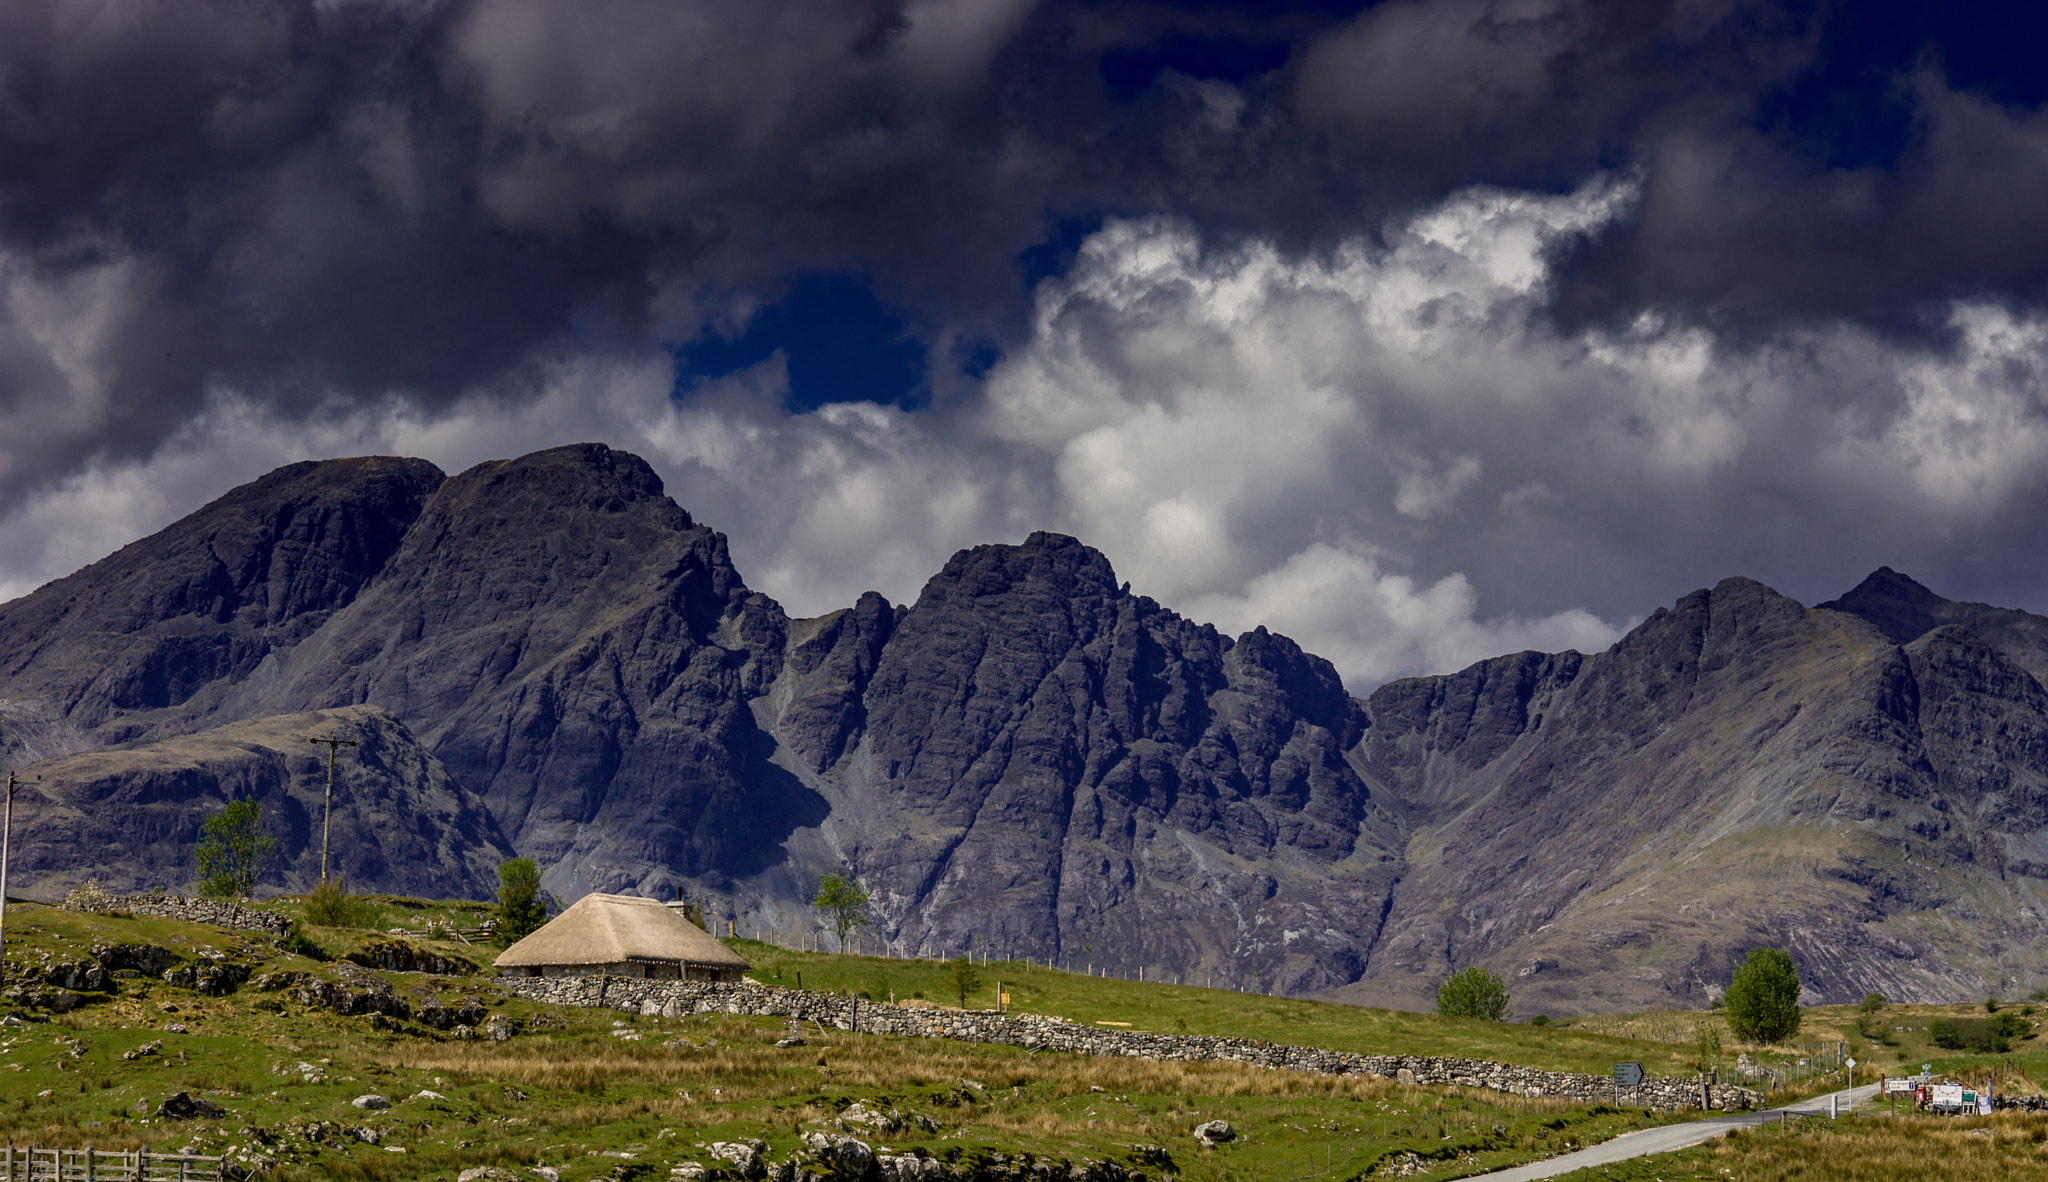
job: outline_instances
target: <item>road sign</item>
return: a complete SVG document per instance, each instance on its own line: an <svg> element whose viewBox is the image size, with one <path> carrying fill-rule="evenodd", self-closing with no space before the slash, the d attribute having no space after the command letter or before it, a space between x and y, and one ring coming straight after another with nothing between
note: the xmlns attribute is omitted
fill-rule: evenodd
<svg viewBox="0 0 2048 1182"><path fill-rule="evenodd" d="M1857 1061L1853 1058L1848 1058L1846 1061L1846 1066L1852 1069L1857 1066Z"/></svg>
<svg viewBox="0 0 2048 1182"><path fill-rule="evenodd" d="M1619 1062L1614 1065L1614 1081L1618 1086L1633 1087L1641 1085L1645 1078L1645 1070L1639 1062Z"/></svg>

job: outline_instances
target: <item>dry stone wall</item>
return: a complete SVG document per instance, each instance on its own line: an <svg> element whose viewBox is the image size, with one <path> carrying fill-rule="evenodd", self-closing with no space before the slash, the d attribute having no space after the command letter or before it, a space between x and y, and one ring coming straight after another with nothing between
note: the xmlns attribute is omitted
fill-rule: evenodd
<svg viewBox="0 0 2048 1182"><path fill-rule="evenodd" d="M1476 1059L1368 1055L1224 1036L1163 1034L1082 1026L1059 1018L890 1005L830 994L765 985L661 981L601 976L506 979L503 983L524 998L550 1004L607 1008L646 1015L680 1016L699 1012L787 1017L835 1029L889 1035L1006 1044L1032 1049L1174 1061L1220 1061L1332 1075L1366 1074L1417 1084L1484 1088L1517 1095L1601 1102L1614 1099L1614 1083L1606 1076L1552 1072ZM1703 1085L1695 1079L1653 1078L1621 1095L1626 1103L1658 1111L1755 1109L1762 1098L1753 1090L1731 1085Z"/></svg>
<svg viewBox="0 0 2048 1182"><path fill-rule="evenodd" d="M114 912L154 916L261 932L279 939L289 936L291 923L288 917L231 903L172 895L134 895L130 896L105 896L88 904L74 905L75 909L99 913Z"/></svg>

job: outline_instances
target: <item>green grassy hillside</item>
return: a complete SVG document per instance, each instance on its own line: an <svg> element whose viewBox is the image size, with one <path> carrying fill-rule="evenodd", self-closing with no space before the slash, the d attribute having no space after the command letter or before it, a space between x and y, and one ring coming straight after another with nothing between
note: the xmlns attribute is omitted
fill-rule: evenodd
<svg viewBox="0 0 2048 1182"><path fill-rule="evenodd" d="M1349 1178L1407 1169L1453 1178L1583 1145L1660 1120L1637 1112L1214 1064L1173 1064L1028 1052L1018 1048L874 1037L803 1028L801 1046L776 1046L792 1032L783 1020L712 1015L667 1019L533 1005L487 978L376 971L284 952L252 934L157 919L88 915L34 906L9 909L7 1005L21 1024L0 1026L0 1138L9 1142L222 1153L269 1179L444 1179L473 1166L551 1167L570 1181L664 1177L685 1161L716 1167L709 1144L757 1138L778 1161L799 1149L804 1132L853 1132L872 1145L993 1169L1024 1154L1054 1162L1114 1162L1154 1179ZM1618 1057L1673 1071L1693 1052L1665 1039L1699 1015L1640 1015L1605 1030L1471 1022L990 964L970 1005L989 1006L1000 978L1016 1009L1144 1029L1239 1035L1373 1052L1470 1055L1557 1069L1604 1070ZM251 979L226 996L209 996L135 973L62 1012L23 1003L58 1000L48 985L23 981L110 944L154 945L184 964L227 963L248 968ZM760 980L910 1000L945 1003L942 964L802 953L734 940ZM332 993L381 991L406 1003L407 1015L345 1014L299 990L316 984ZM386 898L379 927L425 930L427 918L474 919L474 905L415 906ZM153 1115L165 1096L180 1090L221 1105L220 1119L172 1123ZM394 937L311 927L305 933L330 956ZM473 1030L508 1029L504 1042L428 1025L426 1014L465 1013ZM1211 1150L1192 1138L1195 1125L1226 1119L1241 1135ZM487 962L490 949L408 937L407 946ZM389 1110L359 1110L351 1101L371 1092L389 1099Z"/></svg>

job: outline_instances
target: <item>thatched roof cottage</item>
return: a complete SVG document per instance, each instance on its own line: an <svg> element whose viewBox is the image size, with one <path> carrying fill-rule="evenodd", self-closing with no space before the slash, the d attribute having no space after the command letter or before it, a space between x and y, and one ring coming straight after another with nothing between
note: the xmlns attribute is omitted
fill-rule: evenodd
<svg viewBox="0 0 2048 1182"><path fill-rule="evenodd" d="M653 899L593 893L581 898L546 925L508 948L494 961L502 976L616 975L647 978L737 982L749 965L673 908Z"/></svg>

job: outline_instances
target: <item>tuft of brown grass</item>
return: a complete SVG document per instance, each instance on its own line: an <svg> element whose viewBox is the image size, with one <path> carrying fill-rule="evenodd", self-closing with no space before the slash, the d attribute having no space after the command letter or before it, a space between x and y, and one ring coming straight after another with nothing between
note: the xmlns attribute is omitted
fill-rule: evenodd
<svg viewBox="0 0 2048 1182"><path fill-rule="evenodd" d="M1808 1127L1789 1133L1760 1130L1733 1135L1704 1150L1694 1151L1716 1175L1755 1182L1826 1179L1830 1182L1898 1182L1902 1179L1968 1178L1974 1182L2029 1182L2048 1176L2048 1119L2014 1113L1982 1118L1919 1117L1898 1119L1874 1118L1828 1122L1807 1122Z"/></svg>

